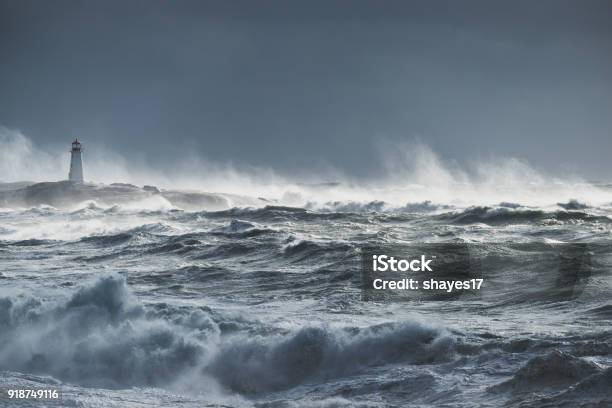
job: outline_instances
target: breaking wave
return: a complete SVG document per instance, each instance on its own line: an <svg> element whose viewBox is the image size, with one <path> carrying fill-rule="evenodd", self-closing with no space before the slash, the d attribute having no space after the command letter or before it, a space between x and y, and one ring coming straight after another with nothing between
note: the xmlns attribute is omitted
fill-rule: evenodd
<svg viewBox="0 0 612 408"><path fill-rule="evenodd" d="M180 378L190 377L189 382L204 384L212 379L231 392L250 394L286 389L309 381L356 374L370 367L396 363L413 364L433 364L449 361L454 353L455 337L443 329L412 322L385 324L362 328L334 328L326 326L305 327L296 331L260 327L261 323L240 320L246 332L229 329L227 318L214 314L207 308L188 309L161 304L146 307L132 296L124 278L118 275L107 275L79 289L64 301L49 303L29 297L0 297L0 369L50 376L70 383L107 388L123 388L135 386L170 386ZM258 331L265 333L253 336Z"/></svg>
<svg viewBox="0 0 612 408"><path fill-rule="evenodd" d="M342 330L325 327L306 327L289 336L280 336L272 340L266 336L246 341L242 338L225 342L209 369L227 386L233 390L243 393L255 393L289 388L313 379L321 380L359 373L369 367L393 363L416 364L430 364L448 361L454 352L454 338L443 330L414 323L401 323L374 326L363 329Z"/></svg>
<svg viewBox="0 0 612 408"><path fill-rule="evenodd" d="M522 367L514 374L512 378L492 388L493 391L502 391L509 390L513 392L528 392L545 387L565 387L575 384L593 374L602 371L598 365L583 359L561 351L555 350L544 356L537 356L528 361L526 365Z"/></svg>
<svg viewBox="0 0 612 408"><path fill-rule="evenodd" d="M532 209L520 207L514 207L502 206L498 207L476 206L457 212L450 212L439 215L438 219L458 224L466 224L481 223L497 225L504 224L542 222L592 222L611 223L612 219L606 216L601 216L595 215L582 211L548 211L540 209Z"/></svg>
<svg viewBox="0 0 612 408"><path fill-rule="evenodd" d="M100 279L92 285L80 289L65 302L51 305L29 298L13 299L4 297L0 302L0 341L2 345L0 355L1 369L50 375L68 382L92 386L115 388L130 385L156 385L168 383L186 370L196 365L203 352L200 337L214 334L209 330L213 327L201 312L194 312L187 316L179 316L175 322L159 319L147 319L144 307L132 298L122 277L113 274ZM183 320L189 322L193 330L189 331L181 330L176 326Z"/></svg>

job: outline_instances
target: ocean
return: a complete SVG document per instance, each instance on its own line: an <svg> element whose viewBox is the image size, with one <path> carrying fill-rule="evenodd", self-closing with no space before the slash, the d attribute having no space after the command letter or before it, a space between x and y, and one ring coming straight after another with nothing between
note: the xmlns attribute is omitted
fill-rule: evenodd
<svg viewBox="0 0 612 408"><path fill-rule="evenodd" d="M291 206L273 202L206 210L170 205L160 208L124 202L112 205L93 199L70 206L40 204L5 205L0 211L0 391L0 406L14 407L395 407L612 407L612 202L595 205L578 200L536 205L518 202L478 203L478 196L468 205L417 201L394 207L382 202L332 201ZM366 248L462 243L478 261L484 289L477 295L395 300L364 298L361 257ZM8 398L8 390L58 390L57 398Z"/></svg>

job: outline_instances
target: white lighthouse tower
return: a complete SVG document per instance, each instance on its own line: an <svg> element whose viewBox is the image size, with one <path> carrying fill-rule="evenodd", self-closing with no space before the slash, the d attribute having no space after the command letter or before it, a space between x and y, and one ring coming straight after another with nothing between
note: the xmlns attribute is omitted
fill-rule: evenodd
<svg viewBox="0 0 612 408"><path fill-rule="evenodd" d="M71 159L69 175L69 181L80 183L84 182L83 175L82 162L81 153L82 149L81 144L76 138L72 143L71 154Z"/></svg>

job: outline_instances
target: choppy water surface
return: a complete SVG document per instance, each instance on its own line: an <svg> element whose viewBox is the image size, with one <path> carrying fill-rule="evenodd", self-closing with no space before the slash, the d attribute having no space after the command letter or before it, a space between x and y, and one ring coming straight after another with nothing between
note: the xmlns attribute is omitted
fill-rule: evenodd
<svg viewBox="0 0 612 408"><path fill-rule="evenodd" d="M390 406L447 407L500 406L543 407L612 406L612 304L610 300L612 277L612 208L604 206L593 208L574 203L540 208L510 204L488 207L455 208L427 203L390 210L377 205L337 204L312 208L269 207L211 212L157 211L87 205L73 212L44 206L26 209L3 209L0 218L0 388L59 388L62 400L45 402L46 406L102 407L201 406L313 407L385 407ZM521 264L501 263L488 271L489 289L480 300L391 303L363 302L360 295L359 252L364 246L419 242L459 242L488 246ZM523 262L528 253L503 246L503 242L589 243L593 266L580 292L548 297L544 290L533 295L534 276L554 276L545 264ZM44 406L39 402L1 401L3 406Z"/></svg>

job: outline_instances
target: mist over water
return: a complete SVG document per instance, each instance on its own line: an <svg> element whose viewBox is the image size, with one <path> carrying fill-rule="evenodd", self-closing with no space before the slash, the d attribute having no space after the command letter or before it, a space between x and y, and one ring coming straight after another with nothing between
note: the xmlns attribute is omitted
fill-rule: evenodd
<svg viewBox="0 0 612 408"><path fill-rule="evenodd" d="M381 173L370 177L355 178L329 166L322 171L313 168L312 173L289 177L275 172L272 165L268 168L245 167L239 164L219 163L187 154L184 160L168 169L153 167L137 154L130 156L88 143L85 139L84 168L86 181L94 183L131 183L137 185L153 185L161 188L237 194L274 200L277 204L320 207L332 203L356 202L361 203L384 202L385 208L396 208L410 203L431 202L435 204L450 204L463 207L471 205L495 205L501 202L516 203L529 206L548 206L574 199L595 206L612 202L612 194L599 186L594 185L574 174L550 175L536 169L526 162L517 158L494 157L471 163L459 163L441 158L427 145L417 140L411 143L382 143L379 150L373 152L371 159L380 163ZM46 150L34 145L29 138L18 131L0 127L0 173L3 182L32 181L59 181L67 178L69 155L67 150Z"/></svg>

